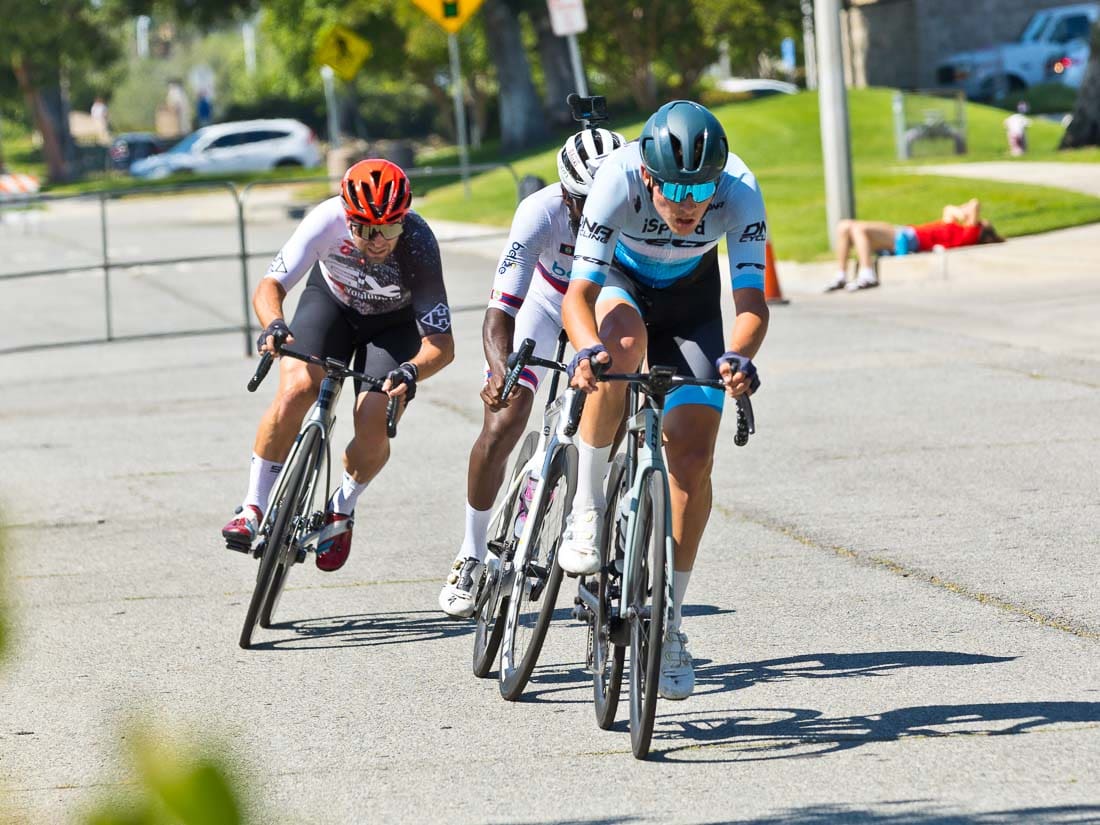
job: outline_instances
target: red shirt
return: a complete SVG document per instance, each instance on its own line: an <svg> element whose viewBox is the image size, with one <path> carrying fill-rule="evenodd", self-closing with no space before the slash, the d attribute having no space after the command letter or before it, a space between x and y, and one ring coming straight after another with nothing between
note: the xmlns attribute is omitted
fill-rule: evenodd
<svg viewBox="0 0 1100 825"><path fill-rule="evenodd" d="M938 245L948 248L977 244L981 231L981 225L968 226L940 221L935 221L929 223L913 226L918 242L920 251L927 251Z"/></svg>

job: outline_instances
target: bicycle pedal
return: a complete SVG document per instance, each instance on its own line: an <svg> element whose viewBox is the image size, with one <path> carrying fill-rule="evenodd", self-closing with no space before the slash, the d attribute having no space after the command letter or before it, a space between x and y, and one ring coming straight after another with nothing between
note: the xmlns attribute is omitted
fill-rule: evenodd
<svg viewBox="0 0 1100 825"><path fill-rule="evenodd" d="M246 555L252 553L252 546L250 542L236 541L226 538L225 540L226 548Z"/></svg>

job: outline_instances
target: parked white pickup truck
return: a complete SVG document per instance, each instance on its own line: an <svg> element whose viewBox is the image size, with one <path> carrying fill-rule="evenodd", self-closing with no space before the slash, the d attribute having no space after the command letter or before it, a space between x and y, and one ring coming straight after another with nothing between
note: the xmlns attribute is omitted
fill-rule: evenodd
<svg viewBox="0 0 1100 825"><path fill-rule="evenodd" d="M1078 87L1088 58L1091 26L1100 18L1100 3L1081 3L1048 8L1034 13L1017 40L986 48L953 54L939 63L936 72L938 86L963 90L970 99L989 100L1017 92L1039 83L1060 83Z"/></svg>

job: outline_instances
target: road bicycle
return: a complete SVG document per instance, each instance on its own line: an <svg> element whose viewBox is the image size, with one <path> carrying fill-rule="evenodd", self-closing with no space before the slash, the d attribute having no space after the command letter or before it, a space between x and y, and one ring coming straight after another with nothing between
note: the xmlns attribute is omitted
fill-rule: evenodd
<svg viewBox="0 0 1100 825"><path fill-rule="evenodd" d="M307 415L275 485L270 505L258 531L252 553L259 561L256 583L252 593L239 641L240 647L250 649L255 627L270 628L291 567L306 560L308 553L315 552L331 487L331 434L335 419L335 410L345 377L360 381L361 390L380 390L385 381L354 370L337 359L308 355L282 347L279 354L322 367L325 371L317 399ZM248 391L254 392L267 375L273 361L272 353L265 353L248 384ZM390 398L387 404L387 436L395 437L399 406L397 398ZM319 485L323 473L325 480L324 486Z"/></svg>
<svg viewBox="0 0 1100 825"><path fill-rule="evenodd" d="M649 754L658 693L664 633L671 611L673 545L668 480L662 451L663 411L666 396L683 386L711 387L725 391L721 380L676 375L673 367L652 366L647 373L596 375L599 382L628 382L627 410L635 411L627 419L625 432L626 450L614 459L607 479L606 506L601 537L601 570L593 577L580 577L573 615L588 625L586 661L592 673L596 716L600 728L609 729L615 721L627 648L630 653L629 683L631 744L635 757L643 759ZM752 406L747 396L737 397L737 446L744 446L756 429ZM525 362L564 371L565 366L529 357Z"/></svg>
<svg viewBox="0 0 1100 825"><path fill-rule="evenodd" d="M473 668L476 675L487 676L499 652L498 673L500 694L509 701L520 698L534 670L553 615L563 574L555 558L576 486L577 455L572 443L584 395L570 389L559 395L560 374L552 373L541 429L529 431L516 458L503 498L491 521L488 559L477 603ZM525 365L542 363L532 356L535 342L528 338L510 358L502 396L505 400L514 388ZM556 359L561 359L567 341L564 335L559 337Z"/></svg>

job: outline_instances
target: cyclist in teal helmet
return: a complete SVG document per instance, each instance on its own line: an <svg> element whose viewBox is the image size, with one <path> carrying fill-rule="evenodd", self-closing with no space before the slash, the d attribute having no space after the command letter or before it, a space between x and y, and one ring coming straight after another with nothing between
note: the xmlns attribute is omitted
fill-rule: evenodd
<svg viewBox="0 0 1100 825"><path fill-rule="evenodd" d="M725 397L753 392L759 384L753 362L764 340L769 314L763 291L767 230L763 199L750 169L729 150L725 131L711 112L695 102L679 100L663 105L646 123L639 141L616 152L601 167L586 201L561 318L577 354L572 365L572 385L590 393L575 442L579 455L577 487L568 524L556 557L564 571L588 575L601 567L598 543L605 504L602 486L614 437L623 416L625 385L594 382L592 363L613 364L613 372L632 372L645 358L650 365L673 366L678 373L705 379L721 378L726 390L684 387L669 396L665 404L665 435L673 539L673 609L664 641L659 694L668 699L686 699L694 689L693 659L681 626L683 601L712 504L711 467ZM726 241L736 318L728 327L722 319L718 243Z"/></svg>

